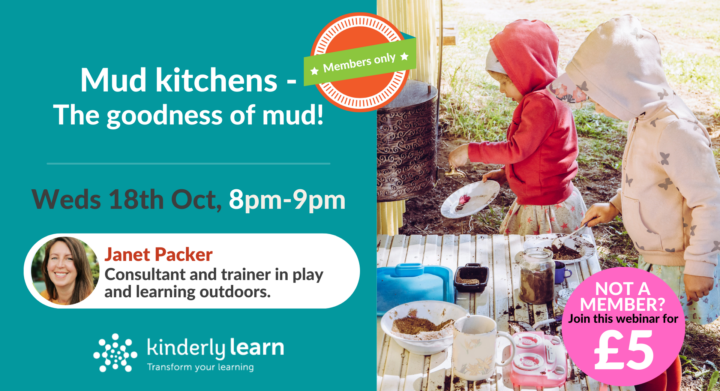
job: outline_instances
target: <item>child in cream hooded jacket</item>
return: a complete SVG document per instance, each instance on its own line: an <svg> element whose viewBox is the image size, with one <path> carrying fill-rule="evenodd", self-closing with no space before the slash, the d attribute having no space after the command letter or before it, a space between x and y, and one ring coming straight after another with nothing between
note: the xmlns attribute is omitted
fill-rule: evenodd
<svg viewBox="0 0 720 391"><path fill-rule="evenodd" d="M663 70L659 43L654 35L641 27L640 22L630 14L602 24L588 36L566 68L567 75L588 97L614 116L630 123L622 163L622 186L608 204L595 204L587 213L583 222L590 221L590 226L612 220L618 213L622 214L624 224L643 261L653 268L684 269L684 275L675 273L681 281L665 281L675 288L681 301L696 301L707 295L714 301L714 318L720 311L720 297L716 272L720 250L720 180L715 165L708 132L669 85ZM702 323L710 322L714 319L702 319ZM685 289L676 289L683 284Z"/></svg>

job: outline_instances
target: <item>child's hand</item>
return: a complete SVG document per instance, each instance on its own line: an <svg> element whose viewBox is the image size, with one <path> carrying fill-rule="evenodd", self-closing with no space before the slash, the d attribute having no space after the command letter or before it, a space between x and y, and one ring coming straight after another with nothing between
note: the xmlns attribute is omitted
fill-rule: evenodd
<svg viewBox="0 0 720 391"><path fill-rule="evenodd" d="M599 224L609 222L613 220L613 218L619 214L619 212L615 206L610 203L598 203L590 207L582 221L583 224L589 221L588 226L593 227Z"/></svg>
<svg viewBox="0 0 720 391"><path fill-rule="evenodd" d="M450 153L448 157L448 161L451 167L459 168L469 163L468 150L468 144L459 147L454 150Z"/></svg>
<svg viewBox="0 0 720 391"><path fill-rule="evenodd" d="M482 180L485 183L488 179L496 181L501 185L507 181L505 170L504 168L502 169L494 170L487 173L483 175Z"/></svg>
<svg viewBox="0 0 720 391"><path fill-rule="evenodd" d="M695 301L699 301L702 297L710 295L708 294L713 288L713 284L714 280L710 277L706 277L690 275L685 274L684 277L685 288L688 301L688 305Z"/></svg>

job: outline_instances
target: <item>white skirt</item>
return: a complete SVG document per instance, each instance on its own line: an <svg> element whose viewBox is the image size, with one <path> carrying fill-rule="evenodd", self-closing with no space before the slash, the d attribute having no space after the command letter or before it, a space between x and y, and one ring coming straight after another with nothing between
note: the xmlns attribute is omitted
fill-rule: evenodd
<svg viewBox="0 0 720 391"><path fill-rule="evenodd" d="M573 192L566 200L554 205L522 205L518 204L517 199L512 204L500 228L500 233L507 235L513 234L524 235L534 235L554 233L563 233L568 234L578 229L587 210L585 203L578 189L574 188Z"/></svg>

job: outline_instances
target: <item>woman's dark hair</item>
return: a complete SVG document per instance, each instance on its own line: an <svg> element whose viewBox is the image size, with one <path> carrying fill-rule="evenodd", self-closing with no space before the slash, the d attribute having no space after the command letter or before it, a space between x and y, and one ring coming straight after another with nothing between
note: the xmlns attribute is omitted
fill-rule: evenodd
<svg viewBox="0 0 720 391"><path fill-rule="evenodd" d="M45 253L42 265L42 270L48 295L51 300L58 300L58 293L56 287L49 277L49 273L47 267L52 246L58 242L64 242L70 250L75 268L77 272L73 293L69 304L76 304L88 297L92 292L94 287L92 274L83 243L75 238L67 237L59 237L48 241L45 245Z"/></svg>

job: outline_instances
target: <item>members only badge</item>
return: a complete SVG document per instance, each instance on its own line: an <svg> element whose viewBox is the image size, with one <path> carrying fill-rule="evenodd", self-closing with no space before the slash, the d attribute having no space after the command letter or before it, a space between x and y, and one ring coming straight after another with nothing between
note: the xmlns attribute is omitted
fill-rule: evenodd
<svg viewBox="0 0 720 391"><path fill-rule="evenodd" d="M386 19L369 13L352 13L337 18L324 27L316 39L312 48L311 56L304 58L304 86L316 85L321 94L329 101L341 109L358 112L372 111L382 107L391 101L400 93L408 78L408 70L416 68L416 39L401 32Z"/></svg>

